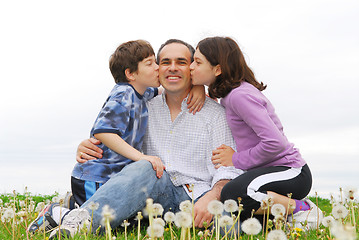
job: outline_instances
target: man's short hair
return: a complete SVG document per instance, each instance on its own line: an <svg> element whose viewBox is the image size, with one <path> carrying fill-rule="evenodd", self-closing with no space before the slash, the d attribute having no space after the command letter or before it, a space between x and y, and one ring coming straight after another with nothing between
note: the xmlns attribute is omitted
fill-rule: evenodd
<svg viewBox="0 0 359 240"><path fill-rule="evenodd" d="M167 45L171 44L172 43L178 43L186 46L189 50L191 54L191 62L193 62L193 57L195 50L191 45L181 40L177 39L170 39L168 40L160 46L160 47L157 53L157 61L158 65L159 63L160 58L159 58L161 50Z"/></svg>
<svg viewBox="0 0 359 240"><path fill-rule="evenodd" d="M126 69L129 69L131 73L138 71L138 63L144 59L150 56L155 55L152 46L147 41L143 40L137 40L133 41L129 41L124 43L119 46L111 56L109 62L109 67L113 77L116 83L121 82L130 82L126 77L125 72Z"/></svg>

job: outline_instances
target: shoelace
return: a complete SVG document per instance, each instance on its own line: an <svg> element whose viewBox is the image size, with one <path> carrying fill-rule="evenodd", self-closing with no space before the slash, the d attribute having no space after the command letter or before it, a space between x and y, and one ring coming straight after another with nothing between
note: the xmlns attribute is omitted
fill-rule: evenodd
<svg viewBox="0 0 359 240"><path fill-rule="evenodd" d="M69 213L66 217L64 223L64 225L68 227L75 228L75 229L79 227L81 228L82 227L84 222L87 221L89 221L90 217L87 211L83 209L75 209L73 213Z"/></svg>

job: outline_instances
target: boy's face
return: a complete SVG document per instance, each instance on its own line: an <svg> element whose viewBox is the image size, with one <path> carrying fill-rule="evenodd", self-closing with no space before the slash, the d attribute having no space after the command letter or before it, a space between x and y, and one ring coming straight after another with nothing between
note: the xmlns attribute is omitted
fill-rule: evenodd
<svg viewBox="0 0 359 240"><path fill-rule="evenodd" d="M158 68L159 68L156 62L154 54L144 59L140 62L138 63L138 67L137 71L133 74L136 80L136 83L145 89L148 87L159 87L160 85L158 77Z"/></svg>

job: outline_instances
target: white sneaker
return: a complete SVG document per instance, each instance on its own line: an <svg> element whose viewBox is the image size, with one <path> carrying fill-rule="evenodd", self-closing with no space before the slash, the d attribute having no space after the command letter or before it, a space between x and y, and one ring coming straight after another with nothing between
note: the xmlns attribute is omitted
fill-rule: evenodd
<svg viewBox="0 0 359 240"><path fill-rule="evenodd" d="M323 214L321 210L310 200L306 198L302 199L309 204L310 208L309 210L303 211L299 211L296 213L292 215L288 216L288 220L289 224L295 228L299 228L305 230L316 229L321 223L323 218Z"/></svg>
<svg viewBox="0 0 359 240"><path fill-rule="evenodd" d="M66 238L72 237L78 232L84 228L88 230L91 223L91 218L89 212L85 209L80 209L82 208L78 209L75 209L71 211L64 217L63 222L62 222L60 227L52 231L49 237L49 239L54 239L60 235L60 233L62 237L68 237Z"/></svg>

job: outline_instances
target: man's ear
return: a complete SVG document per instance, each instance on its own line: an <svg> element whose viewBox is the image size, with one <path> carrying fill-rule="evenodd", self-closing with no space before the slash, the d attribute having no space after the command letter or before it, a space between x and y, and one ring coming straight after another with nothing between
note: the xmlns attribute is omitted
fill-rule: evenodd
<svg viewBox="0 0 359 240"><path fill-rule="evenodd" d="M221 67L219 64L215 66L214 69L214 73L216 77L220 75L222 73L221 68Z"/></svg>
<svg viewBox="0 0 359 240"><path fill-rule="evenodd" d="M126 78L130 81L134 81L135 80L134 73L131 73L129 68L125 69L125 74Z"/></svg>

